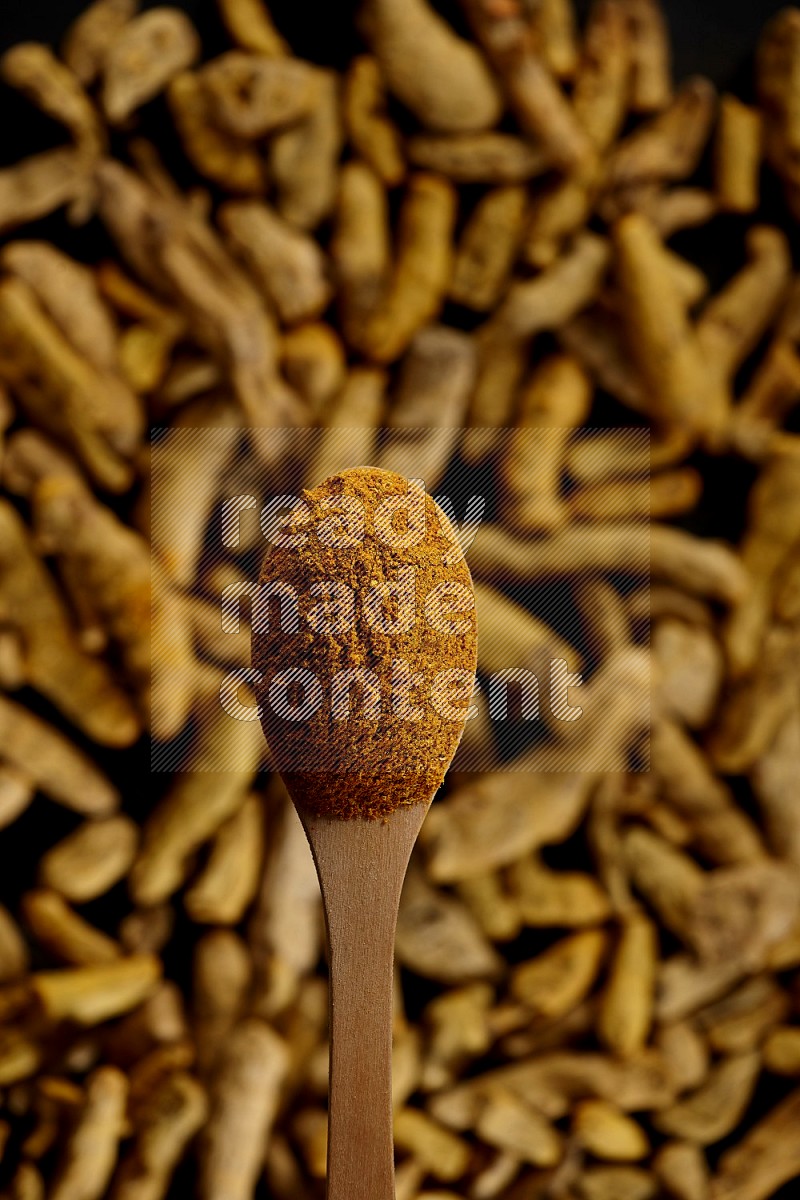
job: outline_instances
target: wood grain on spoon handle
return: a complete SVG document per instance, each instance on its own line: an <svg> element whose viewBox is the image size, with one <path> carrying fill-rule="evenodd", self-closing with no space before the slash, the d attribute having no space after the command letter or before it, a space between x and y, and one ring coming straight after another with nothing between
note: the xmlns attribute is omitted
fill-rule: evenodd
<svg viewBox="0 0 800 1200"><path fill-rule="evenodd" d="M393 1129L391 1086L392 1004L394 940L400 894L410 854L428 807L425 803L395 811L387 821L326 819L301 814L320 879L328 932L331 992L331 1045L327 1200L394 1200Z"/></svg>

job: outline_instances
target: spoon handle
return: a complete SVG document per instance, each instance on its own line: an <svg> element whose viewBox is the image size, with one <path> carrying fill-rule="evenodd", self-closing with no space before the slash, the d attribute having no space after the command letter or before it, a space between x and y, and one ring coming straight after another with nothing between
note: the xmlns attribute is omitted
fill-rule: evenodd
<svg viewBox="0 0 800 1200"><path fill-rule="evenodd" d="M395 932L400 894L411 850L428 807L425 803L395 812L387 821L326 819L301 814L319 875L327 926L330 972L330 1067L327 1200L394 1200L393 1125L391 1084L393 957Z"/></svg>

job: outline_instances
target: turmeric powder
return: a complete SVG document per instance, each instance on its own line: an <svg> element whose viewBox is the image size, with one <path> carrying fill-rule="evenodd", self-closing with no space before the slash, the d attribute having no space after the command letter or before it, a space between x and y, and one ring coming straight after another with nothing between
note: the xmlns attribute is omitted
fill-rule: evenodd
<svg viewBox="0 0 800 1200"><path fill-rule="evenodd" d="M449 520L419 484L382 469L363 467L336 474L298 499L293 513L265 529L272 544L264 559L253 614L253 664L262 725L273 756L296 803L306 811L329 817L385 817L395 810L428 799L441 783L461 735L473 691L476 660L476 618L470 575Z"/></svg>

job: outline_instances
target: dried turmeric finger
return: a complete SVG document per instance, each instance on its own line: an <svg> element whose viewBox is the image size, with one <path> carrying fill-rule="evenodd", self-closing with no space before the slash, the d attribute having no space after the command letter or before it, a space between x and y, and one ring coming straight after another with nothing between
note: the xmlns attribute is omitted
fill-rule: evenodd
<svg viewBox="0 0 800 1200"><path fill-rule="evenodd" d="M257 796L250 796L241 807L217 832L205 867L185 895L185 907L192 919L203 924L238 924L257 892L262 865L264 834L264 817L263 806Z"/></svg>
<svg viewBox="0 0 800 1200"><path fill-rule="evenodd" d="M715 191L723 211L746 213L754 211L759 205L759 182L762 142L762 118L757 110L742 103L733 95L724 95L721 100L715 147Z"/></svg>
<svg viewBox="0 0 800 1200"><path fill-rule="evenodd" d="M601 663L624 650L631 640L631 621L621 595L609 581L588 579L576 585L573 592L574 599L586 640L588 656L595 661Z"/></svg>
<svg viewBox="0 0 800 1200"><path fill-rule="evenodd" d="M331 213L336 199L338 180L338 166L344 135L341 107L341 87L339 78L333 71L317 70L314 103L308 115L291 127L274 135L269 144L269 173L275 192L275 204L281 216L302 230L313 230Z"/></svg>
<svg viewBox="0 0 800 1200"><path fill-rule="evenodd" d="M800 1168L800 1149L791 1135L800 1112L800 1090L796 1089L764 1116L746 1133L741 1141L723 1153L718 1169L711 1182L711 1200L766 1200L786 1183L796 1177Z"/></svg>
<svg viewBox="0 0 800 1200"><path fill-rule="evenodd" d="M181 71L168 81L167 92L168 103L186 155L200 174L230 191L248 194L262 192L264 183L264 165L258 151L245 139L235 137L217 128L212 122L209 102L198 75L187 71Z"/></svg>
<svg viewBox="0 0 800 1200"><path fill-rule="evenodd" d="M568 506L571 513L576 519L630 519L635 517L660 519L681 514L695 508L701 494L703 480L695 469L686 467L658 473L648 480L631 480L603 482L576 489L570 496Z"/></svg>
<svg viewBox="0 0 800 1200"><path fill-rule="evenodd" d="M172 1175L193 1136L202 1128L208 1114L207 1095L200 1083L185 1071L178 1070L168 1074L147 1093L146 1097L134 1111L133 1142L114 1175L110 1193L114 1200L162 1200L168 1190Z"/></svg>
<svg viewBox="0 0 800 1200"><path fill-rule="evenodd" d="M417 134L408 139L406 147L409 160L416 167L440 173L456 182L465 183L508 184L521 183L548 170L548 161L543 151L528 141L510 134L498 132L452 135L453 136Z"/></svg>
<svg viewBox="0 0 800 1200"><path fill-rule="evenodd" d="M672 720L664 719L655 722L651 742L651 758L652 768L664 798L676 812L689 822L693 846L710 862L718 864L752 861L764 855L763 841L751 820L737 808L729 791L714 775L711 768L688 733Z"/></svg>
<svg viewBox="0 0 800 1200"><path fill-rule="evenodd" d="M582 54L574 82L573 103L576 117L588 134L594 146L603 154L614 143L625 119L629 98L629 85L632 49L629 23L623 0L596 0L591 10L585 35Z"/></svg>
<svg viewBox="0 0 800 1200"><path fill-rule="evenodd" d="M480 1110L497 1088L507 1089L522 1101L552 1120L558 1120L570 1112L574 1101L580 1098L593 1097L607 1100L626 1112L659 1107L669 1103L674 1094L664 1066L652 1051L626 1062L601 1054L572 1050L557 1050L482 1072L431 1098L429 1108L433 1115L452 1128L464 1130L473 1128Z"/></svg>
<svg viewBox="0 0 800 1200"><path fill-rule="evenodd" d="M85 87L91 86L99 76L104 61L111 46L125 26L138 12L138 0L93 0L84 11L79 14L69 27L61 43L60 50L61 58Z"/></svg>
<svg viewBox="0 0 800 1200"><path fill-rule="evenodd" d="M86 821L64 839L53 846L43 855L39 865L38 879L41 884L75 903L82 904L103 894L125 877L135 857L139 839L138 827L127 816L119 815L100 820Z"/></svg>
<svg viewBox="0 0 800 1200"><path fill-rule="evenodd" d="M609 245L604 239L587 231L576 239L571 251L547 270L529 280L518 280L510 288L505 299L490 320L489 328L503 336L522 338L545 329L556 329L589 304L598 292L607 270L611 254Z"/></svg>
<svg viewBox="0 0 800 1200"><path fill-rule="evenodd" d="M673 189L661 191L646 204L645 211L665 241L684 229L705 225L718 213L718 200L714 194L701 188L687 187L678 187Z"/></svg>
<svg viewBox="0 0 800 1200"><path fill-rule="evenodd" d="M469 1159L470 1149L466 1142L452 1133L422 1111L411 1107L405 1107L395 1114L394 1127L394 1136L396 1144L419 1160L433 1177L442 1181L453 1181L459 1179L465 1172Z"/></svg>
<svg viewBox="0 0 800 1200"><path fill-rule="evenodd" d="M765 1037L788 1013L787 997L775 980L763 975L746 981L729 995L701 1011L697 1016L698 1026L707 1037L711 1048L718 1053L729 1054L743 1053L758 1048Z"/></svg>
<svg viewBox="0 0 800 1200"><path fill-rule="evenodd" d="M729 1134L738 1124L753 1094L760 1067L759 1055L753 1051L725 1059L712 1069L707 1079L699 1089L673 1106L655 1114L654 1125L662 1132L674 1136L685 1137L704 1145L714 1143Z"/></svg>
<svg viewBox="0 0 800 1200"><path fill-rule="evenodd" d="M296 1000L301 980L311 972L319 954L323 932L321 922L321 901L313 863L300 820L280 783L272 789L272 840L267 852L268 867L263 876L259 894L248 928L248 939L254 968L254 1009L261 1015L270 1017L282 1011Z"/></svg>
<svg viewBox="0 0 800 1200"><path fill-rule="evenodd" d="M644 113L665 109L672 99L671 54L668 30L664 14L657 0L623 0L631 31L632 41L633 71L631 105L634 111Z"/></svg>
<svg viewBox="0 0 800 1200"><path fill-rule="evenodd" d="M42 889L28 892L22 897L22 911L26 923L37 942L51 955L60 962L77 966L86 966L108 962L120 957L122 952L119 944L91 925L69 907L58 893Z"/></svg>
<svg viewBox="0 0 800 1200"><path fill-rule="evenodd" d="M235 43L244 49L271 57L278 57L287 53L288 47L276 29L264 0L218 0L218 6L222 20Z"/></svg>
<svg viewBox="0 0 800 1200"><path fill-rule="evenodd" d="M752 583L748 593L730 614L722 635L731 671L737 679L754 669L762 650L764 635L768 628L778 573L794 553L795 544L800 533L800 463L790 456L778 455L769 462L751 491L741 552L743 563L751 575Z"/></svg>
<svg viewBox="0 0 800 1200"><path fill-rule="evenodd" d="M113 785L86 756L60 733L21 706L0 697L0 729L3 735L4 756L15 770L29 777L41 791L57 803L77 812L100 815L114 811L119 806L119 795Z"/></svg>
<svg viewBox="0 0 800 1200"><path fill-rule="evenodd" d="M438 485L458 438L475 375L475 350L467 336L453 329L434 325L422 330L412 342L403 363L386 424L386 433L377 462L380 467L408 477L424 479L429 492Z"/></svg>
<svg viewBox="0 0 800 1200"><path fill-rule="evenodd" d="M568 254L534 277L513 282L502 302L478 333L479 363L478 377L470 408L469 423L471 427L464 438L464 452L469 461L480 461L494 446L490 431L511 423L516 391L524 373L528 355L528 339L545 329L556 329L589 304L599 291L608 269L611 249L605 239L587 231L578 237Z"/></svg>
<svg viewBox="0 0 800 1200"><path fill-rule="evenodd" d="M331 253L339 294L340 319L346 339L354 346L359 346L365 327L384 290L389 273L391 252L387 194L377 175L367 165L351 161L343 167L340 178Z"/></svg>
<svg viewBox="0 0 800 1200"><path fill-rule="evenodd" d="M158 194L118 163L108 161L99 172L101 215L142 278L173 297L190 322L197 339L222 362L234 393L249 423L258 428L291 427L306 422L301 403L277 373L277 333L268 311L244 272L239 268L203 215L195 214L185 202Z"/></svg>
<svg viewBox="0 0 800 1200"><path fill-rule="evenodd" d="M162 965L159 959L145 955L118 959L103 964L70 968L54 971L39 971L34 974L31 981L34 994L46 1017L55 1021L73 1021L83 1025L93 1026L136 1007L153 992L161 977Z"/></svg>
<svg viewBox="0 0 800 1200"><path fill-rule="evenodd" d="M493 990L490 985L479 982L443 992L432 1000L424 1010L423 1021L429 1032L429 1040L421 1085L425 1091L435 1090L453 1082L455 1075L470 1062L488 1050L491 1039L488 1017L488 1011L493 999Z"/></svg>
<svg viewBox="0 0 800 1200"><path fill-rule="evenodd" d="M579 1102L573 1116L573 1133L589 1153L602 1160L613 1162L638 1161L648 1156L650 1149L649 1140L637 1121L622 1112L610 1101L589 1099Z"/></svg>
<svg viewBox="0 0 800 1200"><path fill-rule="evenodd" d="M38 463L43 473L32 480L28 492L37 538L61 562L67 587L90 629L98 628L102 638L117 647L126 674L147 719L151 674L152 609L151 593L165 586L152 570L150 550L140 535L123 524L111 510L96 500L83 481L73 471L47 473L47 456ZM37 465L29 442L29 468L36 473Z"/></svg>
<svg viewBox="0 0 800 1200"><path fill-rule="evenodd" d="M674 618L663 618L655 624L653 635L654 658L659 675L658 693L660 702L666 715L676 718L690 728L698 729L707 726L716 709L724 668L723 657L717 640L702 626L691 625ZM687 691L686 681L690 676L695 686Z"/></svg>
<svg viewBox="0 0 800 1200"><path fill-rule="evenodd" d="M514 430L501 460L500 477L503 490L502 510L508 523L518 531L528 533L552 529L567 519L567 509L561 497L561 484L565 449L572 432L587 417L592 391L588 378L580 366L568 356L552 356L538 366L522 388Z"/></svg>
<svg viewBox="0 0 800 1200"><path fill-rule="evenodd" d="M348 137L357 154L373 169L387 187L393 187L401 182L405 174L405 163L402 140L398 131L386 112L385 83L378 60L368 55L361 55L354 59L350 66L345 80L343 102L344 121Z"/></svg>
<svg viewBox="0 0 800 1200"><path fill-rule="evenodd" d="M573 77L578 62L579 54L575 15L570 0L538 0L532 6L530 20L533 38L549 68L556 77L568 79Z"/></svg>
<svg viewBox="0 0 800 1200"><path fill-rule="evenodd" d="M569 660L571 669L580 666L578 657L570 644L555 633L545 622L541 621L505 595L488 584L475 581L476 611L482 631L482 644L479 650L479 668L490 674L518 665L528 666L539 658L543 660L561 658Z"/></svg>
<svg viewBox="0 0 800 1200"><path fill-rule="evenodd" d="M800 177L797 167L797 152L800 147L800 125L797 113L798 65L800 61L800 18L796 9L787 6L775 15L766 26L761 36L756 57L756 76L759 99L764 115L765 155L774 168L788 183L796 183Z"/></svg>
<svg viewBox="0 0 800 1200"><path fill-rule="evenodd" d="M5 233L17 227L45 216L85 194L88 182L87 163L74 147L68 146L46 151L26 158L15 164L0 169L0 232Z"/></svg>
<svg viewBox="0 0 800 1200"><path fill-rule="evenodd" d="M493 6L488 0L462 0L475 35L502 81L509 103L523 131L544 147L552 163L564 170L574 170L589 167L594 157L591 142L579 123L570 104L535 47L533 35L516 7Z"/></svg>
<svg viewBox="0 0 800 1200"><path fill-rule="evenodd" d="M256 1019L248 1019L237 1026L223 1045L215 1078L210 1091L210 1118L205 1128L200 1154L199 1194L202 1200L212 1200L223 1191L230 1200L248 1200L262 1165L263 1148L269 1136L277 1113L280 1091L288 1065L288 1053L285 1043L268 1025Z"/></svg>
<svg viewBox="0 0 800 1200"><path fill-rule="evenodd" d="M181 587L189 586L196 580L203 542L203 534L220 488L224 472L230 467L238 437L235 412L230 403L213 395L195 400L181 410L170 426L171 436L164 437L154 449L142 515L157 514L157 519L148 531L153 553L170 580ZM203 430L214 431L204 435Z"/></svg>
<svg viewBox="0 0 800 1200"><path fill-rule="evenodd" d="M35 785L30 775L8 763L0 762L0 830L12 824L27 808L33 799L35 789Z"/></svg>
<svg viewBox="0 0 800 1200"><path fill-rule="evenodd" d="M520 803L526 788L525 777L516 772L504 773L498 771L465 783L449 796L444 804L436 810L423 840L431 879L447 883L470 877L519 860L522 854L551 840L558 841L576 827L588 801L591 788L590 776L549 775L540 777L541 803L535 811ZM575 886L574 876L561 880L562 887L553 887L560 879L539 873L529 901L522 910L522 897L516 896L526 920L558 925L601 921L608 912L608 901L595 881L582 877L587 886ZM538 901L547 901L538 918L534 915ZM573 914L571 921L564 921L565 909Z"/></svg>
<svg viewBox="0 0 800 1200"><path fill-rule="evenodd" d="M510 976L510 991L535 1017L556 1018L564 1015L578 1005L593 987L608 947L607 935L601 930L589 929L570 934L534 957L515 966Z"/></svg>
<svg viewBox="0 0 800 1200"><path fill-rule="evenodd" d="M252 981L253 967L247 945L238 934L228 929L216 929L203 934L194 947L192 974L192 1024L198 1051L198 1064L203 1077L213 1074L216 1059L228 1036L244 1013Z"/></svg>
<svg viewBox="0 0 800 1200"><path fill-rule="evenodd" d="M747 592L751 580L738 558L723 541L697 538L683 530L660 523L653 523L647 531L641 522L568 526L547 541L524 542L511 538L495 527L483 526L471 547L471 564L479 576L490 570L498 571L498 578L528 579L565 572L567 562L573 564L571 570L619 570L624 562L632 573L644 571L647 557L645 547L649 545L653 575L697 595L711 597L729 605L737 604Z"/></svg>
<svg viewBox="0 0 800 1200"><path fill-rule="evenodd" d="M0 906L0 983L6 984L27 975L30 960L28 947L20 929L6 907Z"/></svg>
<svg viewBox="0 0 800 1200"><path fill-rule="evenodd" d="M90 1074L86 1082L85 1099L60 1161L57 1166L51 1190L54 1200L99 1200L105 1193L115 1165L120 1141L123 1136L128 1083L123 1073L112 1066L99 1067Z"/></svg>
<svg viewBox="0 0 800 1200"><path fill-rule="evenodd" d="M791 780L792 764L795 760L799 727L797 710L793 707L781 722L771 743L755 764L751 772L751 778L768 841L771 847L791 862L798 862L800 858L800 827L795 810L791 803L791 789L786 786Z"/></svg>
<svg viewBox="0 0 800 1200"><path fill-rule="evenodd" d="M520 256L528 264L541 270L554 264L573 238L584 230L596 198L598 179L595 171L571 175L539 191L531 203Z"/></svg>
<svg viewBox="0 0 800 1200"><path fill-rule="evenodd" d="M396 955L400 963L424 977L451 984L496 977L501 969L501 960L469 912L457 898L432 886L419 871L412 870L407 877L402 896L397 928Z"/></svg>
<svg viewBox="0 0 800 1200"><path fill-rule="evenodd" d="M47 242L19 239L5 246L0 257L4 267L24 280L34 291L39 301L71 343L87 361L101 371L116 371L118 364L117 333L112 316L100 294L92 271Z"/></svg>
<svg viewBox="0 0 800 1200"><path fill-rule="evenodd" d="M174 78L193 64L201 52L197 32L187 16L176 8L157 7L130 19L111 43L103 62L102 105L108 121L113 125L124 124L134 111L161 93Z"/></svg>
<svg viewBox="0 0 800 1200"><path fill-rule="evenodd" d="M32 290L22 279L7 277L0 285L0 342L6 354L2 372L15 383L15 394L35 422L73 448L99 483L112 490L123 490L130 484L131 468L126 459L138 441L142 428L143 414L136 398L119 376L95 370L74 348L40 306Z"/></svg>
<svg viewBox="0 0 800 1200"><path fill-rule="evenodd" d="M252 722L233 720L223 711L215 696L215 710L206 721L190 752L187 773L181 774L145 824L141 846L129 876L130 891L136 903L143 905L159 903L169 897L184 881L190 855L216 833L222 825L244 802L261 755L258 731ZM233 762L235 769L224 771Z"/></svg>
<svg viewBox="0 0 800 1200"><path fill-rule="evenodd" d="M672 1200L707 1200L710 1174L705 1154L702 1148L689 1141L676 1141L665 1142L655 1155L653 1161L653 1169L657 1179Z"/></svg>
<svg viewBox="0 0 800 1200"><path fill-rule="evenodd" d="M792 670L786 666L792 663L797 652L797 635L791 627L775 625L765 630L760 640L760 651L749 671L740 677L733 676L733 685L725 696L714 730L708 744L708 751L715 766L726 774L743 773L751 768L766 751L778 733L787 710L793 703ZM762 601L760 594L757 599L759 609ZM750 637L743 643L750 648Z"/></svg>
<svg viewBox="0 0 800 1200"><path fill-rule="evenodd" d="M240 51L228 51L205 64L197 73L197 77L208 98L208 112L213 123L233 138L259 139L308 115L315 103L318 80L313 68L302 60L286 58L269 58Z"/></svg>
<svg viewBox="0 0 800 1200"><path fill-rule="evenodd" d="M800 400L800 357L790 342L776 335L755 371L748 387L734 408L731 420L730 436L733 446L742 453L750 456L776 428L781 426L788 415Z"/></svg>
<svg viewBox="0 0 800 1200"><path fill-rule="evenodd" d="M283 339L281 361L283 373L289 383L306 404L313 418L325 417L334 399L339 393L346 379L347 369L345 350L341 341L331 326L321 320L298 326L287 332Z"/></svg>
<svg viewBox="0 0 800 1200"><path fill-rule="evenodd" d="M716 94L712 85L701 77L694 77L683 85L670 106L622 140L610 154L608 165L608 181L613 188L644 180L671 181L682 180L692 173L699 160L709 135L716 105Z"/></svg>
<svg viewBox="0 0 800 1200"><path fill-rule="evenodd" d="M637 372L630 360L620 323L597 305L567 321L557 329L556 334L563 348L580 362L597 384L635 412L644 412L649 402ZM603 474L614 475L616 455L611 459L612 465L607 473L603 466L607 447L595 456L591 449L591 440L584 439L576 443L576 456L582 444L596 464L596 469ZM640 444L639 451L643 447L649 463L649 438ZM634 436L634 441L631 446L632 453L638 453ZM632 434L629 429L622 436L623 441Z"/></svg>
<svg viewBox="0 0 800 1200"><path fill-rule="evenodd" d="M686 305L655 229L642 215L632 213L618 220L613 231L616 259L616 275L621 294L622 316L630 348L646 386L652 407L650 415L658 422L678 425L692 433L720 424L719 412L709 412L704 392L703 365L699 342L691 326Z"/></svg>
<svg viewBox="0 0 800 1200"><path fill-rule="evenodd" d="M326 261L316 242L286 221L265 203L254 201L232 201L222 206L219 213L220 224L235 252L247 266L256 284L276 310L282 323L291 324L315 318L326 308L332 296L332 287L328 278Z"/></svg>
<svg viewBox="0 0 800 1200"><path fill-rule="evenodd" d="M507 285L520 243L527 202L526 191L520 186L510 186L491 190L478 202L465 227L457 248L449 294L452 300L476 311L487 311L495 306Z"/></svg>
<svg viewBox="0 0 800 1200"><path fill-rule="evenodd" d="M598 1017L598 1031L603 1042L611 1051L622 1056L629 1056L639 1051L647 1042L653 1017L654 994L658 954L658 937L656 927L645 914L634 909L623 919Z"/></svg>
<svg viewBox="0 0 800 1200"><path fill-rule="evenodd" d="M386 363L398 358L419 328L435 317L443 302L452 269L452 236L455 219L456 197L451 184L432 175L418 174L410 178L401 211L395 264L385 292L372 313L366 318L358 347L374 361Z"/></svg>
<svg viewBox="0 0 800 1200"><path fill-rule="evenodd" d="M753 226L746 238L748 262L706 305L697 321L697 339L706 364L706 376L710 389L710 406L714 412L712 431L723 430L730 413L733 378L740 365L752 351L779 310L790 281L791 263L786 238L780 230L767 226Z"/></svg>
<svg viewBox="0 0 800 1200"><path fill-rule="evenodd" d="M105 744L120 746L129 745L138 735L139 723L128 699L117 686L105 665L81 653L54 583L29 543L24 525L13 508L5 502L0 509L0 525L3 531L0 573L16 626L23 631L25 643L25 673L27 681L60 708L63 713L91 736Z"/></svg>
<svg viewBox="0 0 800 1200"><path fill-rule="evenodd" d="M321 432L310 457L305 477L311 486L315 481L370 460L374 457L377 431L382 425L386 402L387 378L386 372L377 368L357 367L351 370L340 392L329 408L325 427Z"/></svg>
<svg viewBox="0 0 800 1200"><path fill-rule="evenodd" d="M175 341L174 332L162 326L157 328L141 324L128 327L120 336L118 354L120 372L131 389L138 395L148 394L156 390L166 375Z"/></svg>
<svg viewBox="0 0 800 1200"><path fill-rule="evenodd" d="M389 90L429 129L447 133L479 131L493 126L501 113L501 102L494 79L477 48L461 38L424 0L368 0L361 13L360 22L363 33L385 76Z"/></svg>

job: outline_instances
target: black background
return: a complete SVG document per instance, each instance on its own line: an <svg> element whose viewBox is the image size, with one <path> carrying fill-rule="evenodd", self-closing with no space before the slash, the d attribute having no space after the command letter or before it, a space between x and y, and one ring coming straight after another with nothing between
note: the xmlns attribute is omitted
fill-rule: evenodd
<svg viewBox="0 0 800 1200"><path fill-rule="evenodd" d="M670 27L676 81L698 72L707 76L720 88L733 90L744 99L751 99L753 51L763 24L785 4L776 0L663 0ZM334 0L329 4L303 0L271 0L270 9L278 27L297 55L321 63L342 67L362 46L354 26L357 0ZM714 497L685 523L699 532L736 539L752 470L744 464L718 460L702 464L706 479L706 496ZM86 7L86 0L0 0L0 52L21 40L39 40L57 45L72 19ZM0 164L11 163L36 150L65 142L62 128L42 116L20 96L0 84ZM31 810L4 839L0 862L6 892L27 886L42 848L41 818ZM706 269L714 282L732 271L731 253L751 219L723 218L682 249ZM83 230L70 229L60 215L36 227L37 236L52 236L75 254L90 261L105 249L103 234L95 221ZM206 58L231 46L217 15L215 0L162 0L190 13L201 34ZM154 780L148 776L143 746L128 755L131 778L139 780L145 809L153 803ZM749 1111L747 1122L775 1102L790 1086L763 1078ZM68 815L47 804L46 843L56 842L74 824ZM175 931L182 961L171 963L173 977L189 974L192 932L183 924ZM102 925L115 905L128 911L122 888L83 914ZM778 193L767 197L767 214L786 228L787 218ZM436 0L436 7L463 29L457 0ZM553 847L555 867L559 853L573 866L575 846ZM775 1194L775 1200L798 1196L796 1180ZM120 755L108 755L111 774L118 772ZM159 124L158 142L162 147L169 134ZM417 1006L427 998L421 980ZM176 1195L186 1181L179 1178L171 1194ZM724 1148L733 1138L714 1148L714 1158ZM586 0L577 0L578 11L586 11ZM142 8L154 7L157 0L144 0ZM102 763L103 753L93 748L93 756ZM528 955L533 948L526 944L518 953Z"/></svg>
<svg viewBox="0 0 800 1200"><path fill-rule="evenodd" d="M676 79L695 73L704 73L721 87L736 83L748 61L759 32L769 15L785 6L777 0L663 0L673 36ZM272 0L269 6L276 23L299 56L335 64L347 60L357 42L354 27L355 0L334 0L330 4L311 0ZM57 43L74 16L86 7L86 0L4 0L0 9L0 50L20 40L34 39ZM202 34L207 54L228 45L218 22L214 0L167 0L190 13ZM435 6L458 21L458 4L452 0L445 0ZM3 136L16 137L17 129L9 129L4 120ZM153 7L156 0L142 3L143 8ZM586 7L585 1L577 3L579 10Z"/></svg>

